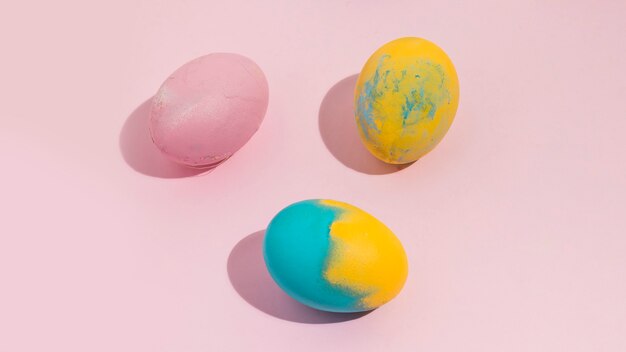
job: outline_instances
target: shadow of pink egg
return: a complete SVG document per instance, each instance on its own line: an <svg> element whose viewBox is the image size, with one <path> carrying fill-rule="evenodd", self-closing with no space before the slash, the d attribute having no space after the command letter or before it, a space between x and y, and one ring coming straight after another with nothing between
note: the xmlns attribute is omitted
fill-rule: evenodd
<svg viewBox="0 0 626 352"><path fill-rule="evenodd" d="M246 143L260 127L268 106L269 92L267 81L261 69L251 60L241 55L229 53L214 53L192 60L175 71L162 85L152 101L150 113L150 129L153 142L161 152L174 161L183 165L196 168L208 168L216 166L230 157Z"/></svg>

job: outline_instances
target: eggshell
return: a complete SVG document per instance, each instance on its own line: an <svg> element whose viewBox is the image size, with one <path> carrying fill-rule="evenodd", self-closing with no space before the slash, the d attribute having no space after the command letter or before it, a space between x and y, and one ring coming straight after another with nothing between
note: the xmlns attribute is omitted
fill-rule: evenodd
<svg viewBox="0 0 626 352"><path fill-rule="evenodd" d="M267 229L264 241L264 257L269 272L278 285L289 295L303 304L322 310L337 312L354 312L371 310L385 304L397 295L405 283L408 271L407 257L400 241L383 223L359 208L346 203L330 200L306 200L291 205L279 212L273 219Z"/></svg>
<svg viewBox="0 0 626 352"><path fill-rule="evenodd" d="M433 43L421 38L408 37L392 41L382 46L368 59L359 76L355 92L355 115L361 138L368 150L380 160L393 164L401 164L413 162L432 150L442 139L452 124L459 102L459 82L454 66L444 51Z"/></svg>
<svg viewBox="0 0 626 352"><path fill-rule="evenodd" d="M269 95L267 81L261 69L251 60L241 55L229 53L216 53L197 58L177 69L162 85L152 101L150 127L152 138L156 146L167 156L176 162L187 166L201 168L212 167L227 159L243 146L258 129L263 119L267 108Z"/></svg>

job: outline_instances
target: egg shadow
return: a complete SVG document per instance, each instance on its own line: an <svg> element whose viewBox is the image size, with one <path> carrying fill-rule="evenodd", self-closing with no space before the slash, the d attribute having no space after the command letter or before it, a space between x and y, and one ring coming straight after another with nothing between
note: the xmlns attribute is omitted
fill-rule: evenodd
<svg viewBox="0 0 626 352"><path fill-rule="evenodd" d="M373 156L366 148L360 138L354 112L354 93L358 76L354 74L336 83L326 94L321 104L319 112L319 131L326 147L336 159L346 166L356 171L367 174L376 175L393 173L402 170L413 163L397 165L384 163Z"/></svg>
<svg viewBox="0 0 626 352"><path fill-rule="evenodd" d="M263 256L263 241L265 234L265 229L249 235L236 244L229 256L227 264L227 271L231 284L241 297L251 305L265 313L280 319L294 322L310 324L323 324L338 323L357 319L370 313L372 311L353 313L336 313L317 310L301 304L286 294L274 281L267 270Z"/></svg>
<svg viewBox="0 0 626 352"><path fill-rule="evenodd" d="M145 175L162 178L180 178L189 177L209 172L213 169L198 169L185 167L177 164L165 157L154 144L151 137L149 128L150 108L152 97L136 108L132 114L128 117L121 130L119 138L119 147L123 158L128 165L136 171Z"/></svg>

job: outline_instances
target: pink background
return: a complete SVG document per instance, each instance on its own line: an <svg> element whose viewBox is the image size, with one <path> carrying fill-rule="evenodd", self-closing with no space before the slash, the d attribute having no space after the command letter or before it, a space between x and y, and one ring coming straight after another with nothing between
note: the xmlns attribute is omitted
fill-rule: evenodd
<svg viewBox="0 0 626 352"><path fill-rule="evenodd" d="M619 0L581 1L327 1L108 1L62 1L8 1L0 5L0 154L3 164L0 187L0 351L361 351L626 351L626 69L626 2ZM263 229L278 210L296 200L327 197L350 202L367 210L387 224L403 242L410 258L409 281L401 294L385 307L364 316L336 316L305 309L286 298L266 276L259 252ZM174 69L197 56L216 51L238 52L253 59L264 69L270 84L270 106L261 129L239 153L211 173L195 177L163 160L148 141L145 103ZM351 123L351 96L356 74L373 50L391 39L407 35L429 38L444 48L456 64L461 84L461 102L455 123L442 143L423 159L401 171L375 162L358 144Z"/></svg>

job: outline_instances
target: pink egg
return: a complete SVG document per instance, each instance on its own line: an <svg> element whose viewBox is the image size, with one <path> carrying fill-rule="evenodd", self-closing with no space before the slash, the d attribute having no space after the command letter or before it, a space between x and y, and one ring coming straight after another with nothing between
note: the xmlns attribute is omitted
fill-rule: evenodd
<svg viewBox="0 0 626 352"><path fill-rule="evenodd" d="M208 168L216 166L231 156L245 144L257 130L262 122L268 105L269 93L267 81L261 69L251 60L241 55L229 53L214 53L195 59L176 70L162 85L152 101L150 127L153 142L164 154L176 162L188 166L198 168Z"/></svg>

